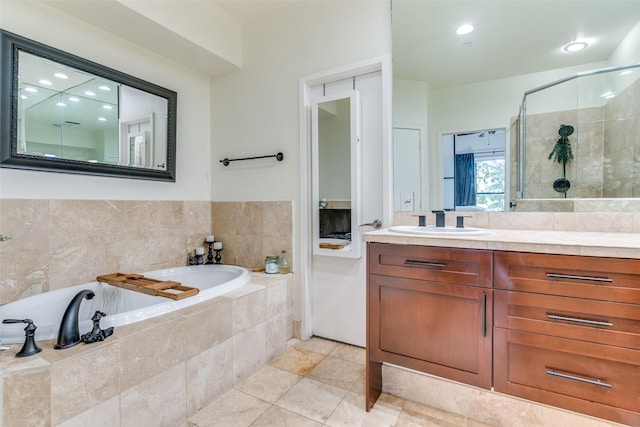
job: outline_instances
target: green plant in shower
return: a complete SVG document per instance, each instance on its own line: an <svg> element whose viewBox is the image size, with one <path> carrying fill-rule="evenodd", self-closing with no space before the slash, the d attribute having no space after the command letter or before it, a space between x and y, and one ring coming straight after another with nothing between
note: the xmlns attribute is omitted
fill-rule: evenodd
<svg viewBox="0 0 640 427"><path fill-rule="evenodd" d="M557 141L547 159L553 159L559 163L562 163L564 167L569 161L573 160L573 155L570 142L568 137L573 133L574 129L572 126L566 125L561 125L559 131L560 139Z"/></svg>

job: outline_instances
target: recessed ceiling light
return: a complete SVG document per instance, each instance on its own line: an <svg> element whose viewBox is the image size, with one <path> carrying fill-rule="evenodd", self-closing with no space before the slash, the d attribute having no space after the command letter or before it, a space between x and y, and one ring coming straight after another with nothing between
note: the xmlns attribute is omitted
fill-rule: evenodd
<svg viewBox="0 0 640 427"><path fill-rule="evenodd" d="M33 93L37 93L38 92L37 89L30 87L28 87L24 89L25 91Z"/></svg>
<svg viewBox="0 0 640 427"><path fill-rule="evenodd" d="M468 24L464 24L457 28L456 33L459 35L463 35L471 33L474 29L474 28L472 25Z"/></svg>
<svg viewBox="0 0 640 427"><path fill-rule="evenodd" d="M27 99L29 98L25 95L21 95L21 99Z"/></svg>
<svg viewBox="0 0 640 427"><path fill-rule="evenodd" d="M56 104L56 105L61 107L65 107L67 105L63 102L59 102L57 103Z"/></svg>
<svg viewBox="0 0 640 427"><path fill-rule="evenodd" d="M576 41L568 44L563 47L563 49L567 52L576 52L582 50L587 47L588 47L588 43L583 41Z"/></svg>
<svg viewBox="0 0 640 427"><path fill-rule="evenodd" d="M109 105L103 105L103 109L110 110L114 107L111 106Z"/></svg>
<svg viewBox="0 0 640 427"><path fill-rule="evenodd" d="M79 99L76 97L71 97L70 96L69 101L75 102L79 102Z"/></svg>
<svg viewBox="0 0 640 427"><path fill-rule="evenodd" d="M96 96L96 94L94 92L90 91L85 91L84 94L88 96Z"/></svg>
<svg viewBox="0 0 640 427"><path fill-rule="evenodd" d="M102 117L101 117L98 118L99 121L104 121L102 122L106 121L106 118Z"/></svg>
<svg viewBox="0 0 640 427"><path fill-rule="evenodd" d="M99 89L105 91L110 91L111 89L111 88L105 85L101 85L100 87L99 85Z"/></svg>
<svg viewBox="0 0 640 427"><path fill-rule="evenodd" d="M42 79L38 81L40 84L47 85L52 85L52 82L51 81L44 79Z"/></svg>
<svg viewBox="0 0 640 427"><path fill-rule="evenodd" d="M62 73L55 73L54 76L60 79L68 79L68 76L66 74Z"/></svg>

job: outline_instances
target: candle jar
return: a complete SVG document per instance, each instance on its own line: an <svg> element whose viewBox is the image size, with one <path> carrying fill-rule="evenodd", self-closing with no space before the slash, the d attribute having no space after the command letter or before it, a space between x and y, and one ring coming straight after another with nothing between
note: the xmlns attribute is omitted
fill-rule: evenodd
<svg viewBox="0 0 640 427"><path fill-rule="evenodd" d="M278 269L278 257L276 256L267 256L265 259L265 273L270 274L275 274L279 272Z"/></svg>

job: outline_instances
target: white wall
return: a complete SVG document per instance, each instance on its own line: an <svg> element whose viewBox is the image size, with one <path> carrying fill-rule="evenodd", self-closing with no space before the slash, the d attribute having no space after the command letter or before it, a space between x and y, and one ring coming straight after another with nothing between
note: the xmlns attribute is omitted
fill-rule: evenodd
<svg viewBox="0 0 640 427"><path fill-rule="evenodd" d="M299 200L299 77L384 54L390 53L390 2L374 1L322 1L300 2L245 26L243 68L213 82L211 115L213 139L212 155L213 173L212 201L271 200ZM273 154L279 151L284 152L284 161L278 163L273 159L233 163L225 168L219 163L219 159Z"/></svg>
<svg viewBox="0 0 640 427"><path fill-rule="evenodd" d="M607 65L610 66L624 65L634 63L640 63L640 19L637 24L633 28L612 54L607 61Z"/></svg>
<svg viewBox="0 0 640 427"><path fill-rule="evenodd" d="M0 168L0 198L115 199L158 200L210 200L210 149L211 137L210 89L209 78L189 68L150 52L128 41L115 36L40 2L0 0L0 27L4 29L124 72L175 91L178 95L177 140L177 180L172 183L47 172L40 172Z"/></svg>

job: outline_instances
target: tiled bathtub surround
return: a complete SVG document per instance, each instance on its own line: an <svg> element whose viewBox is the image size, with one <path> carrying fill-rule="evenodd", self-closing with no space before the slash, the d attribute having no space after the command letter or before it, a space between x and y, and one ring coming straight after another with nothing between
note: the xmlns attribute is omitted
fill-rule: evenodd
<svg viewBox="0 0 640 427"><path fill-rule="evenodd" d="M135 273L187 264L187 254L203 244L204 237L214 232L217 240L224 241L223 263L240 265L250 267L261 265L265 255L279 254L282 249L287 250L292 264L292 202L242 202L156 201L0 199L0 233L9 236L10 240L0 242L0 305L38 293L93 281L97 275L119 272Z"/></svg>
<svg viewBox="0 0 640 427"><path fill-rule="evenodd" d="M271 202L212 202L211 214L212 218L213 230L217 240L224 241L223 262L230 264L242 265L246 267L264 267L264 260L266 255L279 255L283 249L288 253L290 266L294 265L292 249L293 207L291 201L275 201Z"/></svg>
<svg viewBox="0 0 640 427"><path fill-rule="evenodd" d="M99 275L114 272L140 272L186 264L187 252L201 244L203 237L211 233L210 202L170 201L53 200L12 199L0 199L0 233L7 235L11 239L0 243L0 305L26 296L92 281Z"/></svg>
<svg viewBox="0 0 640 427"><path fill-rule="evenodd" d="M0 357L3 410L2 423L5 427L39 425L87 426L151 425L180 426L188 418L266 365L268 361L283 353L291 336L287 323L292 307L288 298L291 276L268 276L256 273L249 284L224 296L166 315L116 329L114 335L102 343L87 345L82 344L67 350L52 350L53 341L38 343L44 350L38 355L22 359L13 358L20 345Z"/></svg>

